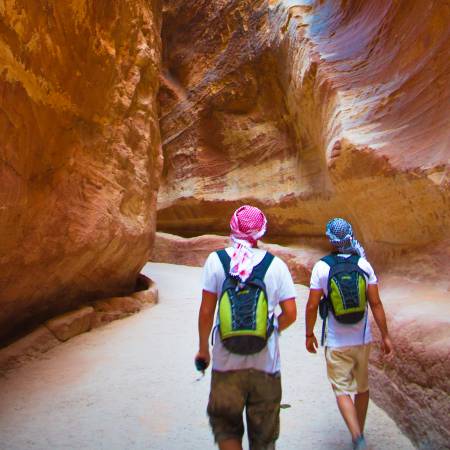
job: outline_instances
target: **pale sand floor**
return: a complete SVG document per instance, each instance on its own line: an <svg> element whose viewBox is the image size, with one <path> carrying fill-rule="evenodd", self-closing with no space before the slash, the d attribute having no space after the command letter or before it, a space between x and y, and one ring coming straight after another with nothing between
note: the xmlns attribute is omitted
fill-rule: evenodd
<svg viewBox="0 0 450 450"><path fill-rule="evenodd" d="M144 449L167 450L198 450L214 448L205 411L209 387L209 375L197 382L193 362L197 344L197 313L199 304L201 269L182 266L150 263L143 271L158 283L161 304L133 316L77 337L51 350L42 359L33 361L9 374L6 379L0 379L0 450L79 450L131 450ZM306 289L298 285L299 299L299 321L281 337L283 402L292 406L281 411L281 434L277 448L281 450L350 449L349 436L338 413L334 398L326 379L323 355L311 356L304 349L304 329L303 320ZM369 410L366 435L374 450L405 450L415 448L384 412L371 403Z"/></svg>

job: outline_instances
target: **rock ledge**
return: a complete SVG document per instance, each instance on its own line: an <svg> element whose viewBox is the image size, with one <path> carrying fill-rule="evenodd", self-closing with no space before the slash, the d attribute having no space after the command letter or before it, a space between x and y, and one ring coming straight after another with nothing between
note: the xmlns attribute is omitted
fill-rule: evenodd
<svg viewBox="0 0 450 450"><path fill-rule="evenodd" d="M4 374L10 370L18 367L27 361L36 358L62 343L78 335L97 327L102 326L114 320L121 319L139 311L143 308L155 305L158 301L158 290L156 284L144 275L140 273L137 285L142 289L124 297L116 297L94 301L92 305L82 307L55 317L47 321L29 334L0 350L0 375Z"/></svg>

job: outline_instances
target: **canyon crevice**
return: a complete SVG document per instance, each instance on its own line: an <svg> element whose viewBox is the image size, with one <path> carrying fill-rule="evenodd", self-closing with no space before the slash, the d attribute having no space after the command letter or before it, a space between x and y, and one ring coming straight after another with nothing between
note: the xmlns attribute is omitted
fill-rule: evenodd
<svg viewBox="0 0 450 450"><path fill-rule="evenodd" d="M342 214L349 218L374 259L382 261L448 236L449 221L449 129L448 108L450 76L446 52L450 35L446 23L449 11L441 2L415 3L412 12L409 2L377 2L318 2L315 6L293 1L164 2L164 70L161 94L161 128L165 160L158 210L158 226L161 231L186 235L223 232L227 230L227 211L246 201L262 206L270 218L269 236L320 236L329 217Z"/></svg>

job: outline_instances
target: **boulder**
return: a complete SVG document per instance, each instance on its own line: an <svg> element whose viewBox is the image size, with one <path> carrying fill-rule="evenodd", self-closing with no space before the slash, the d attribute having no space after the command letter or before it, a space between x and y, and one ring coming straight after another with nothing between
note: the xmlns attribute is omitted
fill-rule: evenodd
<svg viewBox="0 0 450 450"><path fill-rule="evenodd" d="M79 334L89 331L92 327L92 323L95 315L94 308L90 306L86 306L77 310L66 313L51 319L45 322L46 327L55 335L55 337L61 341L65 341Z"/></svg>
<svg viewBox="0 0 450 450"><path fill-rule="evenodd" d="M45 326L41 326L36 329L22 338L5 347L0 350L0 375L5 373L10 370L19 366L27 361L39 356L60 344L60 342L50 330Z"/></svg>

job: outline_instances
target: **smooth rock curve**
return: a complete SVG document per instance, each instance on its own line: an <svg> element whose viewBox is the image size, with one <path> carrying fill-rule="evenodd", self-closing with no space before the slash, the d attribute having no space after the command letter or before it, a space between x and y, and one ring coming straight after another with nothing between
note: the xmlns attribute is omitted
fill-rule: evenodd
<svg viewBox="0 0 450 450"><path fill-rule="evenodd" d="M133 292L138 273L148 258L154 236L156 197L162 165L157 100L161 50L160 34L161 14L159 2L143 0L120 1L114 0L51 2L38 0L30 2L11 1L0 3L0 130L2 137L0 152L0 257L0 340L49 317L74 308L84 300Z"/></svg>

